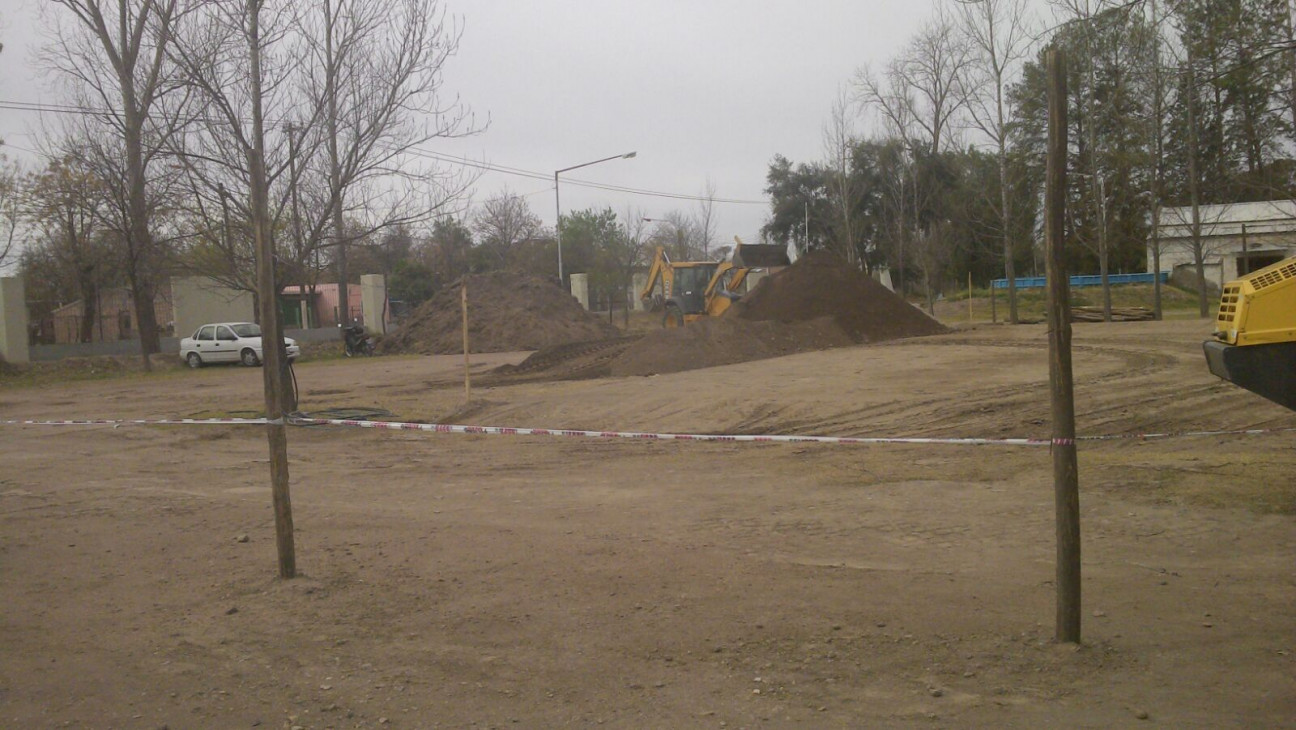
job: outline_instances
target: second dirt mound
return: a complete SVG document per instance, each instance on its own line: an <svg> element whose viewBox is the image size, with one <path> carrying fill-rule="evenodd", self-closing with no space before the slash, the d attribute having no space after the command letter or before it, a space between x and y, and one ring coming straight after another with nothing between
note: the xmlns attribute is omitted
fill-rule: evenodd
<svg viewBox="0 0 1296 730"><path fill-rule="evenodd" d="M793 266L763 281L727 314L746 320L795 322L828 316L858 343L944 333L946 328L867 275L848 265L834 255L816 252L803 257Z"/></svg>
<svg viewBox="0 0 1296 730"><path fill-rule="evenodd" d="M469 303L469 338L471 351L476 353L533 350L574 342L615 337L619 332L615 327L585 311L575 299L551 282L531 276L496 272L466 277ZM379 351L385 353L413 353L454 354L462 352L461 288L459 282L444 289L422 305L395 331L381 340Z"/></svg>
<svg viewBox="0 0 1296 730"><path fill-rule="evenodd" d="M830 254L814 253L799 260L795 265L763 280L755 289L720 318L704 319L681 328L657 330L632 345L611 363L612 375L647 375L710 367L853 344L944 333L946 328L874 280Z"/></svg>

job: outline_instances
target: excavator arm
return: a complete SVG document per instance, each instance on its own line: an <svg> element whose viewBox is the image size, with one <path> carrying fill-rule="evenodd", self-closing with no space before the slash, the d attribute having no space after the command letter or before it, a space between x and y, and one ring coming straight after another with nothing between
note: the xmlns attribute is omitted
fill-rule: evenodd
<svg viewBox="0 0 1296 730"><path fill-rule="evenodd" d="M662 247L658 247L648 273L647 280L639 295L641 300L648 301L653 299L654 290L660 282L663 289L661 293L663 300L669 298L673 285L673 271L669 258Z"/></svg>

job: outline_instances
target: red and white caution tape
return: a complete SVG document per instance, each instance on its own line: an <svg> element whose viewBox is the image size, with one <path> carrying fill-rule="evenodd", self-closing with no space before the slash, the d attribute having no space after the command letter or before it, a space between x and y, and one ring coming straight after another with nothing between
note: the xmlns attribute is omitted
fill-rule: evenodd
<svg viewBox="0 0 1296 730"><path fill-rule="evenodd" d="M394 430L486 435L537 436L674 441L718 442L793 443L860 444L916 444L1046 446L1051 442L1047 439L1013 438L990 439L986 438L887 437L851 437L792 435L759 435L671 433L501 427L337 419L293 418L290 422L300 425L325 425Z"/></svg>
<svg viewBox="0 0 1296 730"><path fill-rule="evenodd" d="M564 437L672 441L751 443L814 443L852 445L884 444L1023 446L1071 445L1083 441L1139 440L1238 435L1256 435L1296 431L1296 427L1265 429L1215 430L1079 436L1074 439L1026 438L987 438L895 437L858 437L791 435L702 434L626 431L610 431L434 424L408 422L298 417L289 417L286 422L292 425L322 425L376 429L459 434ZM224 418L186 419L57 420L0 420L0 425L43 426L201 425L265 425L272 422L264 418Z"/></svg>
<svg viewBox="0 0 1296 730"><path fill-rule="evenodd" d="M0 421L0 425L59 426L92 426L109 425L113 426L132 425L264 425L269 422L263 418L228 418L194 419L120 419L116 420L108 419L86 420L6 420Z"/></svg>

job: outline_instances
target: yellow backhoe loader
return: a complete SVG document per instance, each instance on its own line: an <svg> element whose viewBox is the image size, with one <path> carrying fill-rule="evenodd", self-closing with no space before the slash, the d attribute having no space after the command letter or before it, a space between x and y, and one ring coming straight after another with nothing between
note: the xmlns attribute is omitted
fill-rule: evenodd
<svg viewBox="0 0 1296 730"><path fill-rule="evenodd" d="M658 247L645 285L639 294L650 310L663 312L663 327L677 327L704 317L721 315L746 292L749 276L753 271L786 266L790 264L785 248L775 245L745 245L735 236L736 246L731 261L699 261L673 262L662 247Z"/></svg>
<svg viewBox="0 0 1296 730"><path fill-rule="evenodd" d="M1214 375L1296 411L1296 257L1283 260L1227 283L1223 288L1213 340L1203 342L1208 368Z"/></svg>

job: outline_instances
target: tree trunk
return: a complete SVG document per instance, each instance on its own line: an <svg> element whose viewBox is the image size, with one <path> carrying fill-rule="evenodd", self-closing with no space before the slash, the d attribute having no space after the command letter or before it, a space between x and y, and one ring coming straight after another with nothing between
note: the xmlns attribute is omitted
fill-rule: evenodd
<svg viewBox="0 0 1296 730"><path fill-rule="evenodd" d="M79 288L82 300L82 317L78 325L78 342L94 342L94 327L99 315L98 302L98 288L92 274L87 274L83 272L80 276Z"/></svg>
<svg viewBox="0 0 1296 730"><path fill-rule="evenodd" d="M1188 47L1188 76L1186 105L1188 128L1188 183L1190 195L1191 215L1191 245L1197 278L1199 309L1199 316L1206 319L1209 315L1209 305L1204 266L1205 254L1201 237L1200 188L1198 168L1198 139L1194 61L1191 43Z"/></svg>
<svg viewBox="0 0 1296 730"><path fill-rule="evenodd" d="M261 296L258 303L264 333L278 334L278 316L274 294L276 290L269 208L269 194L264 161L264 144L260 61L259 12L261 0L248 0L248 15L253 137L252 149L248 151L254 240L256 249L258 290ZM283 345L281 341L263 344L263 379L273 503L275 514L276 540L280 578L287 579L296 577L295 548L289 486L286 427L280 394L283 390L281 364Z"/></svg>
<svg viewBox="0 0 1296 730"><path fill-rule="evenodd" d="M337 19L333 14L332 2L324 2L325 16L326 73L327 89L326 134L328 140L330 199L334 246L338 275L338 292L340 332L345 339L344 329L351 324L348 280L347 243L344 229L340 163L337 138L338 122L337 86L338 64L333 46L333 36Z"/></svg>
<svg viewBox="0 0 1296 730"><path fill-rule="evenodd" d="M151 371L150 354L160 351L160 342L154 305L154 295L148 268L155 257L153 242L148 224L148 210L141 134L143 115L138 107L133 83L122 82L124 122L123 131L127 173L128 215L126 241L128 252L128 278L135 307L140 340L140 351L143 369L147 372Z"/></svg>

